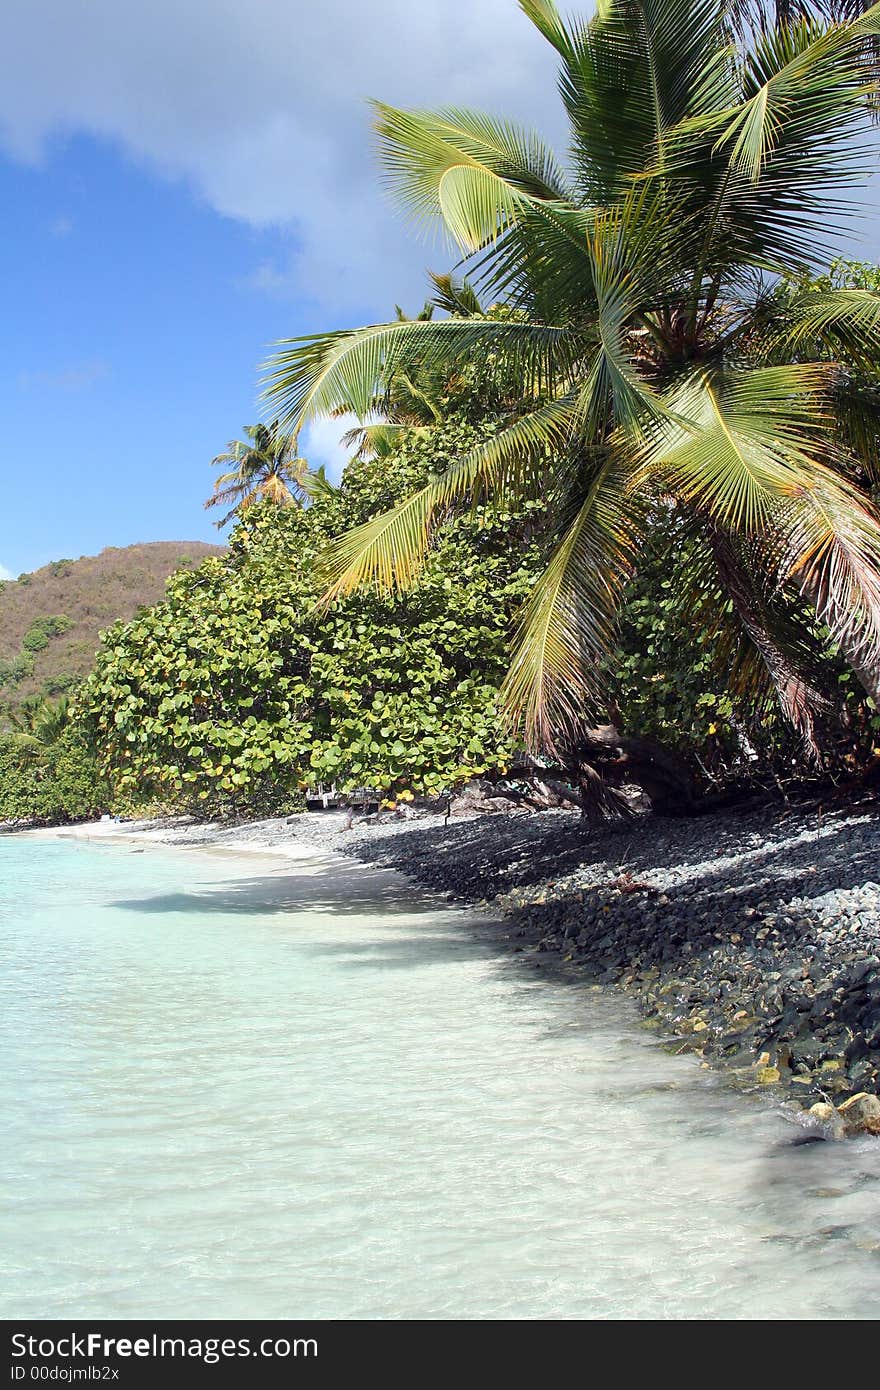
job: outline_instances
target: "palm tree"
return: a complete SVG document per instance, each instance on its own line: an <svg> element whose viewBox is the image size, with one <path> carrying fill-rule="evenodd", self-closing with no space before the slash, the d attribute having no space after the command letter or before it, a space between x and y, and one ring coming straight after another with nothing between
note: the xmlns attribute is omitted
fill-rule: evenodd
<svg viewBox="0 0 880 1390"><path fill-rule="evenodd" d="M424 362L416 355L410 363L402 358L384 375L381 387L370 403L368 415L375 417L347 431L339 442L353 451L356 458L391 458L399 446L401 436L410 433L425 434L446 419L450 398L456 396L461 384L455 371L451 373L443 363ZM462 317L481 316L483 309L473 288L466 280L459 283L451 274L430 274L434 292L417 317L418 322L430 321L438 308ZM397 305L396 322L410 322L406 314ZM334 415L350 414L347 409L338 409Z"/></svg>
<svg viewBox="0 0 880 1390"><path fill-rule="evenodd" d="M303 502L307 494L302 482L308 470L306 460L298 456L297 432L284 432L276 421L268 425L262 423L244 427L245 440L230 440L226 451L212 460L212 466L228 467L215 481L213 493L204 504L206 508L233 503L232 507L216 525L221 528L235 516L240 516L257 501L267 500L279 506L288 506Z"/></svg>
<svg viewBox="0 0 880 1390"><path fill-rule="evenodd" d="M16 709L7 709L5 713L11 729L11 734L22 751L29 752L36 756L40 751L55 743L69 726L72 718L72 705L68 695L62 695L55 700L39 695L33 695L24 699Z"/></svg>
<svg viewBox="0 0 880 1390"><path fill-rule="evenodd" d="M547 566L522 614L503 696L532 748L552 749L605 711L601 672L613 649L621 595L653 517L674 507L688 541L689 569L677 575L684 595L705 595L707 574L722 584L736 623L787 716L810 743L817 704L797 608L807 602L875 701L880 705L880 523L860 479L877 477L877 461L851 451L860 400L843 390L849 367L880 369L880 294L843 288L778 297L775 284L824 263L839 220L841 190L862 176L873 104L872 47L880 29L880 4L846 24L798 14L786 23L737 27L725 0L603 0L591 21L563 20L551 0L519 0L524 11L561 59L560 91L571 125L570 167L565 171L537 136L506 122L455 108L435 113L375 107L384 163L410 213L444 223L480 293L506 305L506 315L403 321L285 341L270 362L265 394L287 426L297 429L312 414L344 408L363 415L399 364L421 361L443 371L488 353L518 378L523 406L501 429L400 505L340 538L327 554L328 600L363 583L405 587L416 579L434 526L448 509L481 494L545 499L553 540Z"/></svg>

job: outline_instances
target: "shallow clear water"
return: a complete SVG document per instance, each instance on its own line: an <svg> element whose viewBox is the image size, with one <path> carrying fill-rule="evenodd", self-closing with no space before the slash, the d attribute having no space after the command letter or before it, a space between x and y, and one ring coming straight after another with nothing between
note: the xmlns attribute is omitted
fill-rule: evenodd
<svg viewBox="0 0 880 1390"><path fill-rule="evenodd" d="M798 1129L770 1107L734 1092L691 1059L664 1053L621 999L540 979L467 928L467 918L414 896L391 876L325 860L298 863L254 856L0 837L0 960L2 964L2 1237L0 1241L0 1315L7 1317L680 1318L872 1318L880 1314L880 1141L792 1146Z"/></svg>

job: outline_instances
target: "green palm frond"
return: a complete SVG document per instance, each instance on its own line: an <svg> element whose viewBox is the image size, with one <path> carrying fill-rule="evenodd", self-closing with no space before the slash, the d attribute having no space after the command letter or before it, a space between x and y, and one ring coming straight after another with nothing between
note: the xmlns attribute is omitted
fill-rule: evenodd
<svg viewBox="0 0 880 1390"><path fill-rule="evenodd" d="M637 484L652 480L689 504L714 516L719 524L753 534L771 524L780 505L811 490L832 476L821 460L830 445L831 425L829 370L815 363L713 374L698 372L684 379L666 398L667 414L655 424L651 436L641 450Z"/></svg>
<svg viewBox="0 0 880 1390"><path fill-rule="evenodd" d="M316 469L308 468L301 478L301 487L308 498L312 501L333 497L338 491L337 486L333 484L326 474L326 465L322 464Z"/></svg>
<svg viewBox="0 0 880 1390"><path fill-rule="evenodd" d="M843 287L823 291L809 290L792 298L774 326L768 346L770 351L785 356L802 353L806 347L813 356L827 355L831 360L844 360L862 369L872 370L880 360L880 293L863 289Z"/></svg>
<svg viewBox="0 0 880 1390"><path fill-rule="evenodd" d="M880 381L874 377L862 381L846 376L838 384L835 397L835 411L837 430L844 449L853 469L858 471L875 490L880 480Z"/></svg>
<svg viewBox="0 0 880 1390"><path fill-rule="evenodd" d="M381 590L404 590L412 586L421 571L430 536L431 521L438 510L460 504L478 494L502 498L535 494L545 482L539 463L568 449L579 412L578 402L572 398L555 401L521 417L450 465L448 469L399 505L342 535L328 546L318 570L328 587L322 602L328 603L368 582Z"/></svg>
<svg viewBox="0 0 880 1390"><path fill-rule="evenodd" d="M492 321L475 319L395 322L292 339L282 342L267 367L262 395L280 416L284 424L296 429L311 416L345 409L363 418L371 411L384 383L395 370L420 360L446 363L451 366L485 347L519 368L531 394L552 390L560 359L564 364L580 347L569 330L548 325L509 321Z"/></svg>
<svg viewBox="0 0 880 1390"><path fill-rule="evenodd" d="M483 316L484 311L474 287L466 278L458 280L450 273L444 274L430 273L429 277L434 291L432 299L435 306L455 317Z"/></svg>
<svg viewBox="0 0 880 1390"><path fill-rule="evenodd" d="M866 100L872 92L873 76L864 60L864 37L880 32L880 6L875 6L851 27L825 26L810 19L760 34L745 66L744 101L718 138L718 147L730 146L731 167L756 184L769 173L768 167L774 160L773 178L801 191L816 177L826 186L833 178L850 183L859 169L848 146L852 134L865 129Z"/></svg>
<svg viewBox="0 0 880 1390"><path fill-rule="evenodd" d="M553 750L560 735L571 734L602 711L602 664L613 648L622 589L629 574L637 534L635 511L616 463L612 459L597 473L526 606L515 638L511 667L501 692L506 710L529 744Z"/></svg>
<svg viewBox="0 0 880 1390"><path fill-rule="evenodd" d="M590 199L604 202L624 194L630 182L658 158L662 163L667 132L690 113L697 92L704 90L708 75L725 49L723 41L724 10L717 0L628 0L624 3L600 5L592 22L563 21L554 5L545 0L520 0L521 7L556 49L562 60L560 90L572 125L574 153L584 192Z"/></svg>
<svg viewBox="0 0 880 1390"><path fill-rule="evenodd" d="M381 458L391 456L407 433L411 432L426 434L430 427L382 421L368 423L353 427L342 436L340 442L343 447L351 451L354 458Z"/></svg>
<svg viewBox="0 0 880 1390"><path fill-rule="evenodd" d="M532 201L568 202L568 188L553 156L536 135L473 112L453 108L437 112L403 111L375 102L375 121L384 166L406 208L420 221L442 216L455 239L469 251L496 237L501 228L515 221Z"/></svg>

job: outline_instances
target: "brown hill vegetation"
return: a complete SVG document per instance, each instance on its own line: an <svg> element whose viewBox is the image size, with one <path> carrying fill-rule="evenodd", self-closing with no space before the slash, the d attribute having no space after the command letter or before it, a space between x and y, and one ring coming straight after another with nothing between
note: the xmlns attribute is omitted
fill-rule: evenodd
<svg viewBox="0 0 880 1390"><path fill-rule="evenodd" d="M100 555L54 561L40 569L0 585L0 703L11 707L33 694L56 695L69 688L90 670L101 632L118 619L130 619L142 605L153 604L162 598L167 577L181 565L196 565L209 555L222 553L223 547L200 542L172 542L139 544L103 550Z"/></svg>

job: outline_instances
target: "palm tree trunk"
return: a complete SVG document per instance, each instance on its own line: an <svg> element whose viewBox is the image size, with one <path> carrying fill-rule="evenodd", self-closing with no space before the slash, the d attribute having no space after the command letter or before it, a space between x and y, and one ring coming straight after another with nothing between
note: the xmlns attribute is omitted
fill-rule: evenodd
<svg viewBox="0 0 880 1390"><path fill-rule="evenodd" d="M822 697L799 673L791 660L773 639L763 619L763 603L729 535L714 524L708 527L708 538L721 582L744 629L760 656L773 684L783 714L800 736L810 760L818 761L819 751L815 736L815 718L823 702Z"/></svg>

